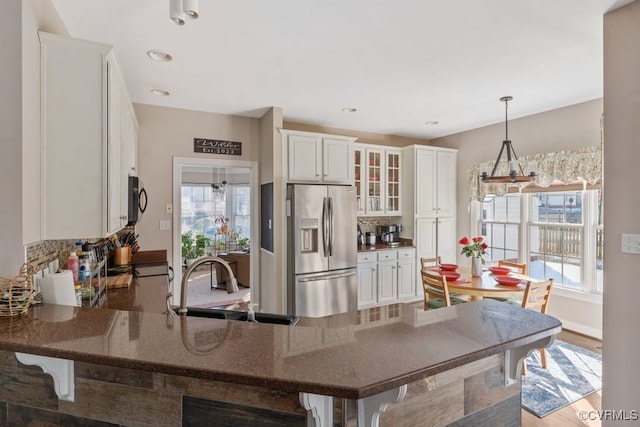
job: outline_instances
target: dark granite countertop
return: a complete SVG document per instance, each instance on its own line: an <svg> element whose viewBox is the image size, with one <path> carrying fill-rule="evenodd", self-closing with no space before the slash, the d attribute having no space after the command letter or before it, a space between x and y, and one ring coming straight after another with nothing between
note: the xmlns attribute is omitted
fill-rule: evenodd
<svg viewBox="0 0 640 427"><path fill-rule="evenodd" d="M108 307L118 306L129 310L100 309L50 305L33 306L25 316L14 318L0 318L0 349L95 363L99 364L292 391L313 393L354 399L366 397L492 355L556 334L562 329L560 322L552 317L491 300L479 301L442 309L422 311L404 303L316 319L302 318L296 327L191 317L168 316L158 311L162 307L166 278L135 279L129 294L119 291L120 299L113 297ZM144 301L145 292L154 295L155 302Z"/></svg>
<svg viewBox="0 0 640 427"><path fill-rule="evenodd" d="M409 249L416 247L411 243L401 242L397 245L393 246L389 244L383 243L376 243L376 245L358 245L357 247L358 253L375 251L386 250Z"/></svg>

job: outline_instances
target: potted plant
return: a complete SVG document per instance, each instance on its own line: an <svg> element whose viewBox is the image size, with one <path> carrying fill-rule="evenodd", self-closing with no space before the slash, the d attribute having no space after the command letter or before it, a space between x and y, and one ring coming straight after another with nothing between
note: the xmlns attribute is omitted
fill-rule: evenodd
<svg viewBox="0 0 640 427"><path fill-rule="evenodd" d="M245 238L241 238L237 240L238 250L245 251L245 249L248 253L249 247L250 239L246 237Z"/></svg>
<svg viewBox="0 0 640 427"><path fill-rule="evenodd" d="M181 251L184 263L188 264L192 263L194 259L198 257L195 242L192 231L187 231L189 232L184 232L181 236Z"/></svg>
<svg viewBox="0 0 640 427"><path fill-rule="evenodd" d="M195 237L195 249L196 257L201 257L205 255L205 248L211 245L210 243L210 239L204 235L202 234L197 234Z"/></svg>

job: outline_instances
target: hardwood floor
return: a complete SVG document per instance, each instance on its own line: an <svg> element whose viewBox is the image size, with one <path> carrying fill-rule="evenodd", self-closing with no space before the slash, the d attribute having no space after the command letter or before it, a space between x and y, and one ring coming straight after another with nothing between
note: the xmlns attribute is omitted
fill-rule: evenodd
<svg viewBox="0 0 640 427"><path fill-rule="evenodd" d="M601 390L582 399L543 418L539 418L523 409L522 412L522 427L531 427L584 426L594 427L601 426L600 420L580 420L578 414L581 411L593 411L601 409ZM582 347L596 352L601 353L601 341L596 339L569 331L563 330L556 338Z"/></svg>

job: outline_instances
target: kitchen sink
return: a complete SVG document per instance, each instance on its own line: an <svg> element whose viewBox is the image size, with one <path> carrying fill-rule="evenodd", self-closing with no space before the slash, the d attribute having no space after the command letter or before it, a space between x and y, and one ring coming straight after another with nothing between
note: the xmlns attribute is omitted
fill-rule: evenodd
<svg viewBox="0 0 640 427"><path fill-rule="evenodd" d="M247 312L221 309L193 308L187 307L187 316L220 319L243 321L247 321ZM255 318L258 323L268 323L273 324L288 325L292 326L298 323L299 319L297 316L276 314L272 313L265 313L255 312Z"/></svg>

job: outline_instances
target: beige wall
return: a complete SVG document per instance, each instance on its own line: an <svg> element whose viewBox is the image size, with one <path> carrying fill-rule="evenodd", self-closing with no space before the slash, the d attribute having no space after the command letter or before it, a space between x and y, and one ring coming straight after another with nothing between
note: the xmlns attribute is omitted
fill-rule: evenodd
<svg viewBox="0 0 640 427"><path fill-rule="evenodd" d="M253 303L257 301L259 310L266 312L281 313L286 313L286 257L284 257L284 227L286 223L283 209L284 203L283 192L278 191L284 184L282 173L282 149L281 136L278 130L283 127L283 112L281 107L274 107L261 118L260 184L273 182L274 192L273 196L274 216L273 227L274 239L273 252L260 248L260 262L259 266L260 282L259 294L256 299L255 290Z"/></svg>
<svg viewBox="0 0 640 427"><path fill-rule="evenodd" d="M165 211L166 204L173 201L172 164L174 156L199 158L259 161L259 123L257 119L153 106L141 104L134 104L139 126L138 171L149 198L147 209L136 228L140 236L139 242L142 250L167 249L169 259L172 260L172 231L159 231L159 220L171 220L172 216ZM232 156L193 153L193 138L219 139L242 142L242 156Z"/></svg>
<svg viewBox="0 0 640 427"><path fill-rule="evenodd" d="M580 148L580 147L600 145L601 141L600 121L603 110L602 98L587 102L518 119L509 120L509 137L518 156ZM497 124L433 140L432 145L458 149L457 200L457 231L459 236L469 235L471 229L469 203L467 185L467 174L470 167L484 161L495 160L505 137L505 127L503 122ZM560 319L566 328L600 338L602 337L602 307L599 299L576 300L556 292L549 306L549 313ZM516 96L509 106L509 115L516 115L518 100ZM500 110L504 111L504 105L496 99L496 116L501 115ZM458 255L458 264L468 263L467 259Z"/></svg>
<svg viewBox="0 0 640 427"><path fill-rule="evenodd" d="M604 16L604 108L605 114L604 179L605 191L604 202L605 256L606 266L604 273L605 287L604 302L603 383L603 409L622 410L638 410L638 397L640 393L640 374L638 368L638 356L640 352L640 342L637 338L640 321L638 271L639 255L621 253L621 233L640 234L640 195L637 184L637 166L640 159L640 58L638 47L640 43L640 0L632 3ZM603 426L638 424L637 421L604 421Z"/></svg>

